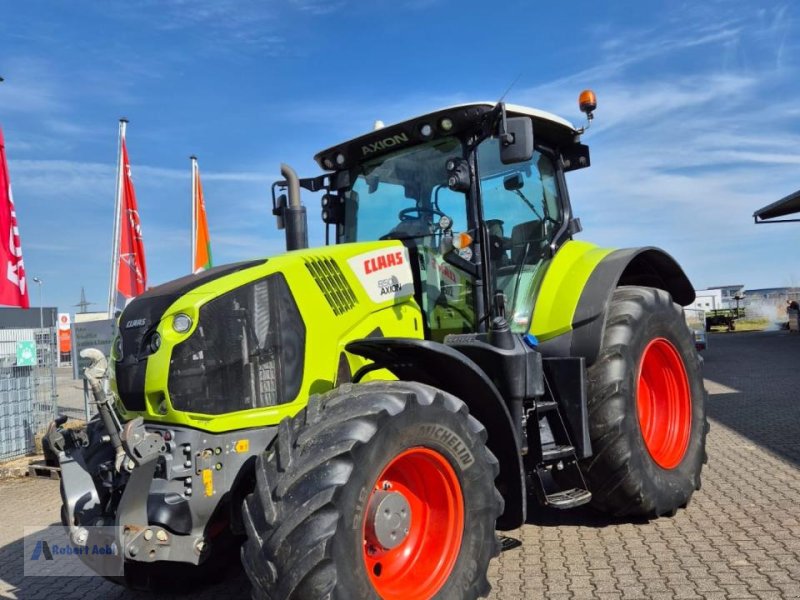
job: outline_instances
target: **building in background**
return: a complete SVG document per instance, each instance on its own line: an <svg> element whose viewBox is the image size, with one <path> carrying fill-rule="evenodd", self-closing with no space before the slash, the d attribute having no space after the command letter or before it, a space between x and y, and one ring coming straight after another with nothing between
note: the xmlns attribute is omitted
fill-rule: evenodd
<svg viewBox="0 0 800 600"><path fill-rule="evenodd" d="M93 312L75 313L73 323L81 323L97 321L104 320L108 318L108 313L104 311L102 312Z"/></svg>
<svg viewBox="0 0 800 600"><path fill-rule="evenodd" d="M17 342L31 341L35 342L37 358L40 362L46 358L51 361L50 354L55 354L56 342L56 336L55 329L57 321L57 308L53 307L34 307L27 309L12 307L0 307L0 340L0 361L7 365L13 364L16 359L15 349ZM44 329L40 329L40 322L44 324Z"/></svg>
<svg viewBox="0 0 800 600"><path fill-rule="evenodd" d="M38 329L41 321L45 328L55 327L57 319L57 307L42 307L41 314L39 307L32 307L29 309L25 309L13 307L0 307L0 329Z"/></svg>
<svg viewBox="0 0 800 600"><path fill-rule="evenodd" d="M737 308L737 296L739 300L738 306L744 306L740 303L744 297L745 291L745 286L740 284L734 285L716 286L701 290L695 290L696 298L694 302L686 308L699 309L707 311L718 310L733 309Z"/></svg>
<svg viewBox="0 0 800 600"><path fill-rule="evenodd" d="M695 290L696 300L686 309L700 309L708 312L718 310L737 309L737 295L739 299L738 306L745 309L746 318L761 319L767 319L776 323L785 323L787 319L787 306L790 301L800 301L800 287L780 287L753 289L746 290L742 284L707 288L703 290Z"/></svg>

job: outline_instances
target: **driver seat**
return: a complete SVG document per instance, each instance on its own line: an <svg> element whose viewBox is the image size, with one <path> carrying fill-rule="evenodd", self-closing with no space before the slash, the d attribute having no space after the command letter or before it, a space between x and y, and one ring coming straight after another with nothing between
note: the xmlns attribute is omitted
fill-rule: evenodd
<svg viewBox="0 0 800 600"><path fill-rule="evenodd" d="M514 226L511 233L511 261L513 265L528 264L535 264L539 262L542 256L542 251L548 240L546 235L543 221L539 220L532 220L526 222L520 223Z"/></svg>

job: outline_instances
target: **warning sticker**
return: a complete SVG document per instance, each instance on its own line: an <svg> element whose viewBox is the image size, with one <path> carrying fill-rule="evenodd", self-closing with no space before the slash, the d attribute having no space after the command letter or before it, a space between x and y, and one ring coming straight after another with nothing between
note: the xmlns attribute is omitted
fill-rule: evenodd
<svg viewBox="0 0 800 600"><path fill-rule="evenodd" d="M212 496L214 491L213 484L213 471L210 469L203 469L202 474L202 479L204 490L206 496Z"/></svg>
<svg viewBox="0 0 800 600"><path fill-rule="evenodd" d="M348 260L349 265L361 283L371 300L378 303L404 298L414 295L413 279L407 248L391 248L373 251L358 255Z"/></svg>

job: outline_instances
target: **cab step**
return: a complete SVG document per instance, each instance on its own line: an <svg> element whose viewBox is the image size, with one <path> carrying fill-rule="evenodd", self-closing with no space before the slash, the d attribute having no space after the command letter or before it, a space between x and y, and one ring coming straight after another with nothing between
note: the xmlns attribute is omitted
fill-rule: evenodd
<svg viewBox="0 0 800 600"><path fill-rule="evenodd" d="M572 460L576 460L575 451L574 447L570 445L557 445L548 447L542 449L542 462L550 464L567 459Z"/></svg>
<svg viewBox="0 0 800 600"><path fill-rule="evenodd" d="M532 466L532 485L541 504L558 509L569 509L588 503L592 497L578 464L579 460L562 417L558 403L549 397L537 401L527 415L529 456L528 464Z"/></svg>
<svg viewBox="0 0 800 600"><path fill-rule="evenodd" d="M586 504L591 501L592 493L585 489L572 488L549 494L546 497L546 502L548 506L559 509L571 509Z"/></svg>
<svg viewBox="0 0 800 600"><path fill-rule="evenodd" d="M501 548L501 552L505 552L516 548L522 546L522 542L518 539L502 535L498 537Z"/></svg>

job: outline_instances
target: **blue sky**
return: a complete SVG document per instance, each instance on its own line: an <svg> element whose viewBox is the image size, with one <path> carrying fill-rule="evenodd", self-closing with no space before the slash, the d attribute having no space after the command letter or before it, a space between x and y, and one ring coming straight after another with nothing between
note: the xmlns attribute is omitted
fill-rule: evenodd
<svg viewBox="0 0 800 600"><path fill-rule="evenodd" d="M270 212L269 188L284 160L305 176L317 174L313 153L370 129L374 119L392 122L457 102L496 99L519 74L507 101L539 107L580 123L576 99L582 88L593 87L600 101L594 124L583 138L592 148L592 168L570 174L571 201L585 228L579 238L611 246L658 245L675 255L697 287L740 282L750 288L800 284L800 225L754 226L752 211L800 188L800 98L798 8L787 2L507 2L412 0L333 1L133 0L126 2L49 2L0 0L0 76L0 124L4 129L27 273L44 279L44 304L66 308L78 301L81 285L100 310L106 306L113 207L117 118L129 117L128 141L146 248L151 285L185 274L189 269L190 153L199 155L215 264L277 253L284 245ZM320 242L318 199L308 196L313 241Z"/></svg>

